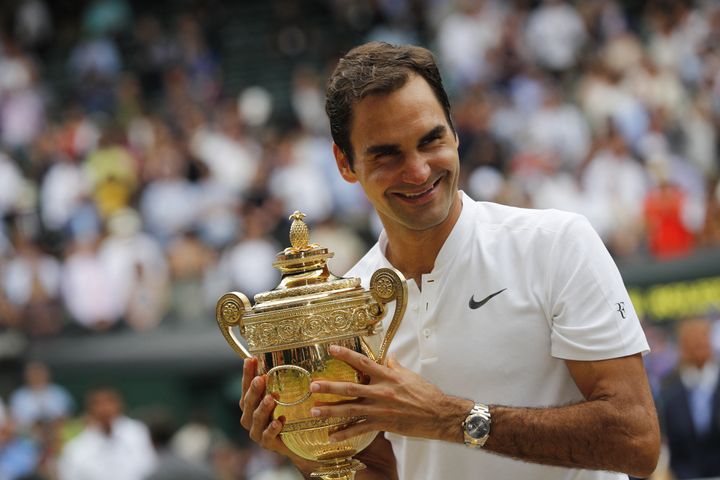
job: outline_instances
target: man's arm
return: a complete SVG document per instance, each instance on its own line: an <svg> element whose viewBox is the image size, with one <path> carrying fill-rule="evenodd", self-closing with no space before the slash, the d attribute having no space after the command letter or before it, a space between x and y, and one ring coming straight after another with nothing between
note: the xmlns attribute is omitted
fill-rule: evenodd
<svg viewBox="0 0 720 480"><path fill-rule="evenodd" d="M527 408L491 406L492 424L490 436L484 449L530 462L578 468L619 471L638 476L647 476L654 470L659 452L659 428L651 394L640 355L600 361L566 361L570 372L586 401L573 405L544 408ZM365 416L367 420L332 435L339 440L365 431L380 430L406 435L460 443L464 440L460 425L473 405L473 401L446 395L415 373L403 367L391 358L386 366L376 364L362 355L340 347L333 347L330 352L337 358L347 362L372 378L369 385L320 381L311 384L311 391L361 397L358 401L343 404L314 407L313 413L318 416Z"/></svg>
<svg viewBox="0 0 720 480"><path fill-rule="evenodd" d="M527 461L571 467L619 471L640 477L648 477L655 468L659 453L660 441L659 428L653 401L640 355L601 361L566 361L570 374L587 401L577 404L554 408L527 409L497 406L491 408L493 424L490 436L485 446L488 450Z"/></svg>

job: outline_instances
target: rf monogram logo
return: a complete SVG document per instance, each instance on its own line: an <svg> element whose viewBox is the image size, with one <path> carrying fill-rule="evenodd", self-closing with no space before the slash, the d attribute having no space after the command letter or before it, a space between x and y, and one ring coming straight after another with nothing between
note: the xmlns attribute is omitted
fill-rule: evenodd
<svg viewBox="0 0 720 480"><path fill-rule="evenodd" d="M617 307L617 311L618 311L624 320L626 317L625 311L624 302L620 302L616 303Z"/></svg>

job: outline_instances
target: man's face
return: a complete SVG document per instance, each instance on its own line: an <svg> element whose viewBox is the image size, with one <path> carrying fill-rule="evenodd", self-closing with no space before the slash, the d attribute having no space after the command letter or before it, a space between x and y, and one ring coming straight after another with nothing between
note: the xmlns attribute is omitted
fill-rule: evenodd
<svg viewBox="0 0 720 480"><path fill-rule="evenodd" d="M678 333L681 360L686 363L701 368L712 359L712 347L710 339L710 326L707 322L700 320L690 320L682 324Z"/></svg>
<svg viewBox="0 0 720 480"><path fill-rule="evenodd" d="M116 393L111 391L101 390L92 394L89 400L88 407L88 412L91 417L102 429L109 430L113 422L122 412L122 403Z"/></svg>
<svg viewBox="0 0 720 480"><path fill-rule="evenodd" d="M341 174L349 182L359 182L379 215L386 229L407 229L417 231L427 230L440 224L447 218L451 207L457 198L459 168L458 143L439 103L430 87L422 77L413 75L403 87L387 95L370 95L354 105L350 139L354 154L354 171L350 169L347 157L334 145L334 151Z"/></svg>

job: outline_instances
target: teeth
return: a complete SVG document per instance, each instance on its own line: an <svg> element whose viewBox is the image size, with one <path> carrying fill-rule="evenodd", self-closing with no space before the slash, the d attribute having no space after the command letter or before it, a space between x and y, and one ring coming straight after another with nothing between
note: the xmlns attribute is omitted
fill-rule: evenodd
<svg viewBox="0 0 720 480"><path fill-rule="evenodd" d="M431 187L424 191L418 193L412 194L401 194L404 196L408 198L416 198L430 191L433 187L432 185Z"/></svg>

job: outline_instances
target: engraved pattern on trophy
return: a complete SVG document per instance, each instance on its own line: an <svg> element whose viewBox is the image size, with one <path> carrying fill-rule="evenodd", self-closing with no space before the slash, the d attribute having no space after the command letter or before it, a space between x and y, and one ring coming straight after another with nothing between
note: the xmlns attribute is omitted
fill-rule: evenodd
<svg viewBox="0 0 720 480"><path fill-rule="evenodd" d="M364 465L351 457L371 444L378 432L367 432L337 443L330 443L329 436L332 432L364 419L359 417L317 419L309 412L316 403L335 403L353 399L345 396L310 392L309 385L314 380L330 380L362 383L365 377L346 363L331 356L328 349L331 345L339 345L364 354L374 361L381 362L396 331L407 303L407 288L402 274L392 269L380 269L372 277L369 291L362 288L360 279L337 277L328 270L327 261L335 255L327 249L310 243L310 232L303 220L304 214L297 211L291 215L290 240L291 246L278 253L273 266L283 274L280 283L274 290L255 294L255 305L251 306L247 298L239 292L230 292L220 297L216 309L216 320L226 341L243 358L253 355L258 359L257 374L267 374L266 390L277 402L272 418L286 417L280 436L287 448L302 457L322 464L310 477L339 480L351 480ZM387 333L383 336L382 319L387 311L386 304L396 300L395 311ZM235 335L236 329L247 343L247 350Z"/></svg>
<svg viewBox="0 0 720 480"><path fill-rule="evenodd" d="M244 327L243 334L251 350L261 351L272 348L280 344L297 347L310 344L320 340L338 339L350 336L373 334L379 319L384 312L374 305L367 305L367 299L361 299L354 302L347 308L340 308L334 304L323 307L298 307L291 310L287 308L283 315L267 315L262 322L249 315L244 319Z"/></svg>

